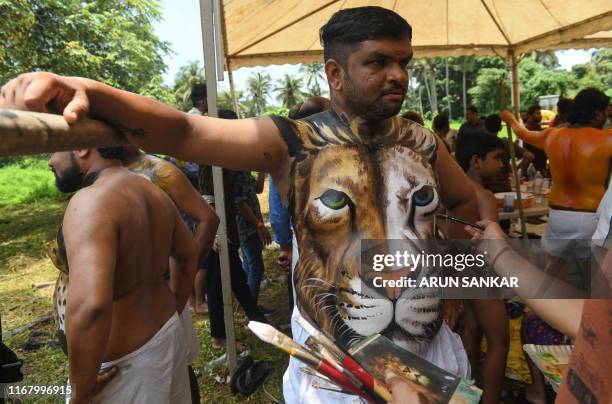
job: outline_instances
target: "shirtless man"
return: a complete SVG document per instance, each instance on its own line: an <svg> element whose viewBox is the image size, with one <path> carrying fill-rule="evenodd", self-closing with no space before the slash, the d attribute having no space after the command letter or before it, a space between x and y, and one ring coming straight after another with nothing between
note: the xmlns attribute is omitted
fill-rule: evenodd
<svg viewBox="0 0 612 404"><path fill-rule="evenodd" d="M67 206L63 222L63 231L70 277L65 321L72 392L71 403L115 403L119 402L156 403L190 403L185 337L178 313L182 312L190 293L196 268L195 244L171 200L148 181L123 168L119 159L122 148L105 148L53 153L49 161L59 189L64 192L76 192ZM163 276L169 269L170 256L173 261L170 286Z"/></svg>
<svg viewBox="0 0 612 404"><path fill-rule="evenodd" d="M465 324L462 336L470 362L473 374L477 376L479 386L483 388L481 403L486 404L499 403L501 395L507 355L509 347L509 322L504 301L499 299L478 299L474 300L466 300ZM496 178L503 168L502 156L504 151L504 144L500 138L484 132L463 136L457 144L455 155L459 164L471 179L478 199L480 218L498 223L499 219L497 202L492 192L484 188L483 184ZM487 352L479 373L480 364L481 343L484 332L487 343Z"/></svg>
<svg viewBox="0 0 612 404"><path fill-rule="evenodd" d="M530 131L522 127L511 112L503 111L501 115L503 120L511 125L517 136L526 142L546 151L550 162L552 185L550 196L549 224L542 239L542 246L552 257L562 258L574 240L590 239L595 229L597 221L596 210L605 192L609 180L612 157L612 130L601 130L607 119L607 110L610 98L597 89L584 89L575 97L573 107L568 119L569 125L565 127L554 127L538 132ZM588 247L583 249L587 259L591 252Z"/></svg>
<svg viewBox="0 0 612 404"><path fill-rule="evenodd" d="M441 302L433 296L420 300L421 310L406 303L405 310L396 310L391 301L396 291L387 290L387 295L378 294L375 300L384 306L367 321L349 312L368 309L369 303L347 306L350 299L375 299L363 294L333 293L326 287L337 281L351 283L347 288L360 284L357 260L362 239L424 238L433 236L433 213L442 203L452 215L476 221L478 205L468 178L444 147L438 147L435 136L425 128L396 116L404 100L408 84L407 66L413 55L411 26L395 12L378 7L360 7L338 11L321 30L326 72L333 106L330 110L299 121L276 117L242 120L224 120L185 114L148 98L116 89L88 79L62 77L49 73L34 73L21 76L1 89L0 106L45 111L51 106L72 123L89 114L110 123L124 132L128 140L144 150L172 155L185 160L237 170L267 172L271 174L293 218L300 255L294 273L299 310L294 311L294 320L305 314L317 325L331 332L329 312L315 310L317 294L333 298L334 307L348 316L343 323L351 332L343 335L355 341L374 333L385 332L398 343L420 353L425 358L458 375L468 376L469 367L460 339L443 323ZM338 401L338 394L310 388L309 377L299 371L299 364L292 360L284 384L285 401ZM318 285L322 293L308 285L311 270L328 267ZM303 343L308 334L293 321L293 337ZM466 235L463 227L453 225L449 237ZM402 326L411 323L411 329Z"/></svg>
<svg viewBox="0 0 612 404"><path fill-rule="evenodd" d="M180 212L188 216L196 225L194 236L197 251L198 263L198 271L196 276L205 274L203 266L215 238L219 220L214 210L199 194L182 171L170 162L142 152L134 145L125 145L122 160L124 166L133 172L144 176L162 189L172 200ZM196 376L191 366L200 352L199 345L193 324L190 310L188 309L180 313L181 321L184 326L187 338L189 373L192 397L194 403L199 403L199 390ZM201 305L206 303L201 303L195 307L196 312L202 312ZM195 292L196 296L205 292L201 290Z"/></svg>

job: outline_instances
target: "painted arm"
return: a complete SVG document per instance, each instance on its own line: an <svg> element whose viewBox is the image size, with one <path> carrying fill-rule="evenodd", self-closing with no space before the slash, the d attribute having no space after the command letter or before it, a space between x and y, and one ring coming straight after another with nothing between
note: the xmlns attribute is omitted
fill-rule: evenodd
<svg viewBox="0 0 612 404"><path fill-rule="evenodd" d="M197 272L197 263L196 247L193 239L186 225L182 220L176 208L169 201L169 204L175 212L175 222L173 232L170 258L171 256L170 275L170 288L174 293L177 306L177 312L181 313L185 306L191 293L196 272Z"/></svg>
<svg viewBox="0 0 612 404"><path fill-rule="evenodd" d="M247 171L253 170L273 173L287 156L287 147L280 137L278 129L270 118L237 120L226 120L187 114L146 97L117 89L89 79L74 77L66 77L44 72L22 74L0 89L0 108L26 109L39 112L60 111L70 125L88 115L107 122L121 130L130 142L147 151L175 156L183 160Z"/></svg>
<svg viewBox="0 0 612 404"><path fill-rule="evenodd" d="M512 112L505 110L501 112L501 119L506 123L510 125L512 129L519 138L528 143L540 149L544 150L546 142L548 135L554 128L549 128L542 131L530 131L521 125Z"/></svg>
<svg viewBox="0 0 612 404"><path fill-rule="evenodd" d="M98 372L107 348L111 325L113 298L113 285L116 263L119 232L118 225L109 221L110 214L105 214L106 207L94 202L94 198L87 198L87 191L83 190L73 197L66 210L63 227L70 271L70 279L66 312L66 331L70 369L70 378L74 391L73 402L86 402L101 389Z"/></svg>
<svg viewBox="0 0 612 404"><path fill-rule="evenodd" d="M171 163L165 162L170 167L171 185L164 188L179 210L189 216L197 225L194 237L197 251L198 263L203 263L207 256L213 244L219 223L219 219L213 208L207 203L191 184L183 172Z"/></svg>

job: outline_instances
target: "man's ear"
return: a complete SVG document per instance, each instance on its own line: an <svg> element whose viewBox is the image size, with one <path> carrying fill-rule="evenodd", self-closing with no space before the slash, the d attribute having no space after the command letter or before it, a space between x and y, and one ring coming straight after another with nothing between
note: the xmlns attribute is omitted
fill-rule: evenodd
<svg viewBox="0 0 612 404"><path fill-rule="evenodd" d="M87 158L89 156L91 149L80 149L74 151L76 157L83 159Z"/></svg>
<svg viewBox="0 0 612 404"><path fill-rule="evenodd" d="M479 169L480 168L482 163L482 159L477 154L473 154L470 160L470 167L475 169Z"/></svg>
<svg viewBox="0 0 612 404"><path fill-rule="evenodd" d="M325 63L325 71L330 89L336 91L341 92L343 88L344 78L344 68L339 62L334 59L330 58Z"/></svg>

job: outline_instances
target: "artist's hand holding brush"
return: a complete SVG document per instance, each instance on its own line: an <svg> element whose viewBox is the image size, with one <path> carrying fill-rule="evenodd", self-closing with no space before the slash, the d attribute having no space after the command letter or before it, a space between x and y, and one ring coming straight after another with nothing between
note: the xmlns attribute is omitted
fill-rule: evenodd
<svg viewBox="0 0 612 404"><path fill-rule="evenodd" d="M387 403L392 404L418 404L421 402L418 394L409 383L392 372L387 370L385 383L391 389L392 399Z"/></svg>

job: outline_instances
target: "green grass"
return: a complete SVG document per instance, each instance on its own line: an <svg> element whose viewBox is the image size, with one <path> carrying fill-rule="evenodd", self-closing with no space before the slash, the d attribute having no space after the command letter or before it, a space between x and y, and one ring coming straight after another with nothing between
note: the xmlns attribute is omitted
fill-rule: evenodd
<svg viewBox="0 0 612 404"><path fill-rule="evenodd" d="M20 327L51 313L53 288L33 289L33 283L54 282L59 274L46 256L46 252L55 236L67 202L49 200L44 202L4 206L0 212L0 310L4 332ZM55 340L53 321L49 321L5 338L4 342L15 351L24 364L22 370L25 376L24 385L30 384L61 385L66 382L68 375L66 358ZM261 387L250 397L234 396L225 382L229 372L225 368L208 371L204 366L224 352L211 349L210 327L208 317L196 315L194 319L201 348L201 352L194 366L198 379L202 402L221 403L259 403L271 401ZM282 377L288 362L287 355L260 341L243 327L241 311L234 305L236 337L249 346L253 359L270 361L274 371L265 384L265 389L277 399L282 399ZM273 280L261 291L260 303L268 307L273 307L279 311L272 319L273 325L289 324L290 314L287 305L287 291L285 283ZM266 249L264 255L267 278L276 279L284 273L275 262L276 250ZM61 402L60 398L47 397L43 399L26 399L24 403ZM38 348L30 350L25 349L28 343L37 342Z"/></svg>
<svg viewBox="0 0 612 404"><path fill-rule="evenodd" d="M46 159L39 157L26 157L13 164L7 165L0 168L0 206L14 205L62 198L63 195L56 189L54 182L54 177L47 164Z"/></svg>

